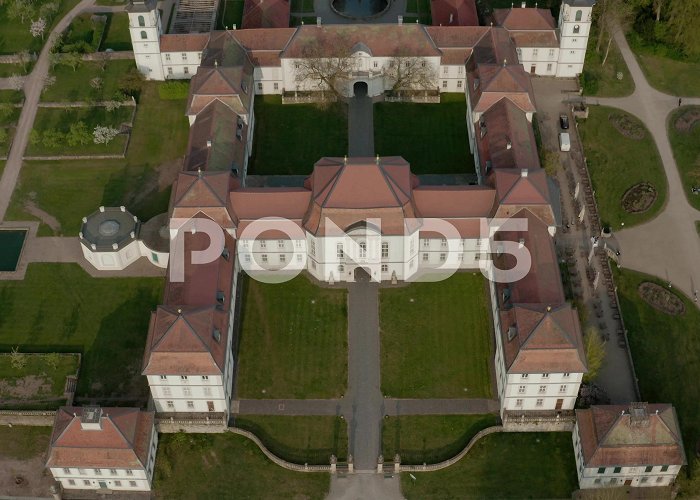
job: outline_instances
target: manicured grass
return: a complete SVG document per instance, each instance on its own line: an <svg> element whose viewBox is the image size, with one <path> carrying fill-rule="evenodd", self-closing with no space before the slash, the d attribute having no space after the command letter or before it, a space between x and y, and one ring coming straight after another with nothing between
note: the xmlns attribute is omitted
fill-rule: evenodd
<svg viewBox="0 0 700 500"><path fill-rule="evenodd" d="M120 134L107 144L94 144L91 134L94 128L99 125L107 125L119 129L122 123L130 123L132 114L134 111L134 107L123 107L109 112L103 107L93 107L91 108L38 108L34 129L42 136L48 129L55 129L67 135L72 124L82 121L86 124L87 130L90 134L90 140L85 144L78 144L71 146L65 141L55 147L48 146L41 141L35 144L29 143L26 152L27 156L38 155L77 155L100 154L123 154L128 134Z"/></svg>
<svg viewBox="0 0 700 500"><path fill-rule="evenodd" d="M282 104L280 96L255 96L255 137L253 143L253 156L248 170L248 174L310 174L316 161L325 156L345 156L348 150L347 133L347 118L343 105L331 105L324 108L314 104Z"/></svg>
<svg viewBox="0 0 700 500"><path fill-rule="evenodd" d="M266 284L250 279L244 280L239 364L237 375L237 389L239 398L336 398L344 395L347 379L347 294L345 290L322 288L313 283L303 274L283 284Z"/></svg>
<svg viewBox="0 0 700 500"><path fill-rule="evenodd" d="M348 449L347 428L345 421L339 417L327 416L250 416L236 417L235 426L253 432L273 454L290 462L301 464L328 465L331 455L335 455L339 461L346 461Z"/></svg>
<svg viewBox="0 0 700 500"><path fill-rule="evenodd" d="M330 473L303 473L286 470L269 461L254 443L243 436L226 433L222 434L161 434L156 464L154 486L156 497L166 499L238 498L243 499L268 499L283 498L311 500L325 498L330 486Z"/></svg>
<svg viewBox="0 0 700 500"><path fill-rule="evenodd" d="M217 29L221 30L226 29L233 29L234 24L238 29L242 28L242 21L244 5L244 0L223 0L221 3L217 17Z"/></svg>
<svg viewBox="0 0 700 500"><path fill-rule="evenodd" d="M142 355L147 332L150 313L160 301L163 287L163 280L159 278L120 278L98 279L92 278L76 264L30 264L24 281L1 281L0 287L0 350L7 352L16 345L24 352L81 352L83 356L77 396L88 394L92 397L109 396L144 395L145 383L140 374Z"/></svg>
<svg viewBox="0 0 700 500"><path fill-rule="evenodd" d="M689 476L681 471L681 496L696 497L700 494L700 460L693 455L700 436L700 422L697 417L700 398L700 385L688 382L700 379L700 338L698 332L700 313L695 303L681 292L672 290L685 304L686 312L679 316L672 316L656 310L641 299L637 291L640 284L645 281L651 281L665 287L665 282L650 276L625 269L619 270L613 267L620 300L620 307L628 334L629 343L643 401L649 401L673 404L677 410L689 463Z"/></svg>
<svg viewBox="0 0 700 500"><path fill-rule="evenodd" d="M401 479L402 492L407 499L488 498L569 498L574 490L578 489L571 434L567 432L552 432L548 433L501 433L487 436L479 441L461 461L444 470L422 473L414 472L415 481L407 474L402 474Z"/></svg>
<svg viewBox="0 0 700 500"><path fill-rule="evenodd" d="M37 220L23 208L26 201L31 200L42 209L57 218L63 229L54 232L43 223L39 229L39 235L77 235L83 217L91 213L101 205L110 206L125 205L133 213L144 221L167 210L170 193L170 181L162 190L159 184L159 166L179 161L186 148L188 129L184 100L159 100L156 84L147 84L141 94L126 160L77 161L25 162L21 172L20 183L15 190L7 216L7 220Z"/></svg>
<svg viewBox="0 0 700 500"><path fill-rule="evenodd" d="M132 46L131 41L128 23L128 15L125 13L113 13L108 15L108 19L104 37L100 50L103 51L109 49L116 51L128 51L132 50Z"/></svg>
<svg viewBox="0 0 700 500"><path fill-rule="evenodd" d="M411 165L412 171L417 174L440 173L474 173L473 157L469 154L467 128L465 119L466 105L464 94L441 94L441 104L405 103L377 103L374 108L375 148L377 153L383 156L403 156Z"/></svg>
<svg viewBox="0 0 700 500"><path fill-rule="evenodd" d="M79 359L78 355L61 355L55 368L48 363L46 355L35 354L26 356L27 362L23 368L17 369L12 366L10 355L2 354L0 358L0 408L7 409L56 408L66 402L63 396L67 376L76 375L78 371ZM36 391L31 391L22 388L35 387L36 383Z"/></svg>
<svg viewBox="0 0 700 500"><path fill-rule="evenodd" d="M681 132L676 129L675 124L677 120L682 114L690 109L695 110L700 114L700 106L685 106L680 108L671 114L667 124L669 137L675 158L685 189L686 194L691 205L700 210L700 194L692 194L692 187L700 187L700 121L696 122L690 131L685 132Z"/></svg>
<svg viewBox="0 0 700 500"><path fill-rule="evenodd" d="M649 83L660 91L677 96L700 96L700 60L682 59L668 57L666 53L668 49L662 43L655 47L644 43L636 33L632 32L627 35L628 41ZM668 52L674 52L674 48Z"/></svg>
<svg viewBox="0 0 700 500"><path fill-rule="evenodd" d="M4 457L19 460L27 460L41 454L47 450L52 430L52 427L26 426L0 426L0 453L0 457Z"/></svg>
<svg viewBox="0 0 700 500"><path fill-rule="evenodd" d="M465 448L474 435L483 429L498 424L498 419L496 415L432 415L428 416L416 416L388 417L384 419L382 436L383 442L382 450L386 461L391 461L398 452L403 464L437 463L452 458Z"/></svg>
<svg viewBox="0 0 700 500"><path fill-rule="evenodd" d="M51 72L56 78L56 82L42 93L41 100L49 102L76 101L103 100L112 100L117 93L120 79L130 68L134 67L134 60L113 60L108 62L103 72L99 62L83 62L75 71L67 65L56 65ZM102 88L94 89L89 82L96 77L102 78Z"/></svg>
<svg viewBox="0 0 700 500"><path fill-rule="evenodd" d="M491 343L491 328L488 297L484 277L478 272L457 274L444 281L429 283L413 283L406 287L380 290L381 353L382 363L382 391L387 397L410 398L492 398L490 377Z"/></svg>
<svg viewBox="0 0 700 500"><path fill-rule="evenodd" d="M626 64L615 41L611 45L608 57L604 66L602 63L607 45L607 40L602 44L600 52L596 51L598 36L598 29L594 27L589 38L583 74L580 76L585 95L607 97L617 97L630 95L634 90L635 86ZM618 73L622 73L622 79L617 78Z"/></svg>
<svg viewBox="0 0 700 500"><path fill-rule="evenodd" d="M24 24L19 20L11 20L7 12L10 2L4 2L0 7L0 54L13 54L25 50L32 52L39 52L49 34L58 21L62 18L77 4L79 0L59 0L59 10L53 18L51 24L46 28L44 39L40 37L32 37L29 31L30 19L25 19ZM42 1L33 3L34 6L38 6L46 2Z"/></svg>
<svg viewBox="0 0 700 500"><path fill-rule="evenodd" d="M296 16L290 16L290 26L292 27L299 26L303 24L307 25L316 23L316 17L310 16L304 16L300 17Z"/></svg>
<svg viewBox="0 0 700 500"><path fill-rule="evenodd" d="M22 91L9 90L5 89L0 89L0 103L20 103L24 99L24 95Z"/></svg>
<svg viewBox="0 0 700 500"><path fill-rule="evenodd" d="M4 78L9 77L15 75L26 75L31 69L31 64L26 66L21 64L9 63L2 63L0 66L0 78Z"/></svg>
<svg viewBox="0 0 700 500"><path fill-rule="evenodd" d="M620 229L622 221L628 227L648 220L654 217L663 207L667 191L667 183L659 155L650 133L638 119L622 111L602 106L591 106L588 119L579 122L579 129L601 219L603 225L610 224L613 229ZM641 182L650 182L657 191L657 199L646 212L638 214L627 213L623 208L621 201L624 194L629 188ZM639 141L625 136L614 127L609 118L611 114L628 116L636 125L644 130L645 137Z"/></svg>

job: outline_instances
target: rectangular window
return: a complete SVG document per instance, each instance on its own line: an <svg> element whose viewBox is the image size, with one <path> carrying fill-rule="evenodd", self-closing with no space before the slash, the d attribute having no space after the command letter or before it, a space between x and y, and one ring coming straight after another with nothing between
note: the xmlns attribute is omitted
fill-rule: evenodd
<svg viewBox="0 0 700 500"><path fill-rule="evenodd" d="M447 82L448 81L444 80L442 82L442 87L443 89L447 88Z"/></svg>
<svg viewBox="0 0 700 500"><path fill-rule="evenodd" d="M441 247L445 247L447 246L447 242L446 238L442 238L441 241Z"/></svg>
<svg viewBox="0 0 700 500"><path fill-rule="evenodd" d="M273 85L274 90L278 90L279 89L279 85L276 81Z"/></svg>
<svg viewBox="0 0 700 500"><path fill-rule="evenodd" d="M115 469L110 469L110 474L114 476L115 475L117 475L117 470Z"/></svg>
<svg viewBox="0 0 700 500"><path fill-rule="evenodd" d="M71 469L69 468L63 468L63 472L66 474L70 474L71 473Z"/></svg>
<svg viewBox="0 0 700 500"><path fill-rule="evenodd" d="M359 257L362 258L366 258L367 252L367 247L366 242L361 242L359 245Z"/></svg>
<svg viewBox="0 0 700 500"><path fill-rule="evenodd" d="M194 405L193 401L187 401L187 408L190 409L194 409Z"/></svg>
<svg viewBox="0 0 700 500"><path fill-rule="evenodd" d="M260 240L260 248L266 248L266 240Z"/></svg>
<svg viewBox="0 0 700 500"><path fill-rule="evenodd" d="M553 49L549 49L549 57L554 57L555 53L555 50Z"/></svg>
<svg viewBox="0 0 700 500"><path fill-rule="evenodd" d="M538 55L538 49L536 48L534 48L532 52L533 57L537 57Z"/></svg>
<svg viewBox="0 0 700 500"><path fill-rule="evenodd" d="M543 406L543 399L537 399L536 402L536 406L540 407Z"/></svg>
<svg viewBox="0 0 700 500"><path fill-rule="evenodd" d="M172 75L173 73L173 71L172 67L167 67L167 71L168 75Z"/></svg>
<svg viewBox="0 0 700 500"><path fill-rule="evenodd" d="M102 474L101 469L96 469L98 468L94 469L95 476L96 475L100 475Z"/></svg>
<svg viewBox="0 0 700 500"><path fill-rule="evenodd" d="M561 393L565 393L567 389L567 386L565 385L560 385L559 392Z"/></svg>
<svg viewBox="0 0 700 500"><path fill-rule="evenodd" d="M337 259L339 260L343 260L344 258L344 251L343 244L341 243L337 243L336 247L336 251Z"/></svg>
<svg viewBox="0 0 700 500"><path fill-rule="evenodd" d="M316 250L315 240L311 239L313 240L310 240L310 251L312 256L315 256Z"/></svg>
<svg viewBox="0 0 700 500"><path fill-rule="evenodd" d="M605 467L601 467L599 468L598 469L598 474L604 474L606 470L606 468Z"/></svg>
<svg viewBox="0 0 700 500"><path fill-rule="evenodd" d="M543 373L542 376L542 378L547 378L549 377L549 373Z"/></svg>
<svg viewBox="0 0 700 500"><path fill-rule="evenodd" d="M615 467L613 471L613 473L617 474L621 472L621 467Z"/></svg>
<svg viewBox="0 0 700 500"><path fill-rule="evenodd" d="M126 469L126 475L129 476L133 476L133 470L129 469Z"/></svg>
<svg viewBox="0 0 700 500"><path fill-rule="evenodd" d="M161 375L160 378L161 381L167 381L167 376L165 375Z"/></svg>
<svg viewBox="0 0 700 500"><path fill-rule="evenodd" d="M122 485L121 481L117 480L114 483L115 486L117 487L121 487Z"/></svg>
<svg viewBox="0 0 700 500"><path fill-rule="evenodd" d="M520 394L524 394L526 391L526 386L524 385L520 385L518 388L518 393Z"/></svg>
<svg viewBox="0 0 700 500"><path fill-rule="evenodd" d="M136 487L137 485L136 481L129 481L130 488L131 487Z"/></svg>
<svg viewBox="0 0 700 500"><path fill-rule="evenodd" d="M89 480L83 480L83 484L86 486L90 486L91 485L91 481Z"/></svg>
<svg viewBox="0 0 700 500"><path fill-rule="evenodd" d="M570 375L570 373L564 373L563 376L564 378L568 378Z"/></svg>
<svg viewBox="0 0 700 500"><path fill-rule="evenodd" d="M389 254L389 246L388 242L383 242L381 248L381 254L382 258L388 258Z"/></svg>
<svg viewBox="0 0 700 500"><path fill-rule="evenodd" d="M648 473L652 472L653 470L653 466L646 466L645 468L645 472Z"/></svg>
<svg viewBox="0 0 700 500"><path fill-rule="evenodd" d="M464 67L463 66L459 66L458 69L458 74L461 75L462 75L464 71Z"/></svg>
<svg viewBox="0 0 700 500"><path fill-rule="evenodd" d="M187 61L187 53L183 53L185 52L181 53L181 56L183 61Z"/></svg>
<svg viewBox="0 0 700 500"><path fill-rule="evenodd" d="M546 385L542 385L540 386L539 387L539 393L542 394L546 393L547 387Z"/></svg>
<svg viewBox="0 0 700 500"><path fill-rule="evenodd" d="M596 478L594 481L595 484L601 484L602 481L601 478Z"/></svg>
<svg viewBox="0 0 700 500"><path fill-rule="evenodd" d="M191 396L191 389L188 387L183 387L183 395L187 397L187 396Z"/></svg>
<svg viewBox="0 0 700 500"><path fill-rule="evenodd" d="M341 264L337 266L337 269L339 273L343 273L344 271L344 265Z"/></svg>
<svg viewBox="0 0 700 500"><path fill-rule="evenodd" d="M169 62L170 60L171 62L171 55L168 53L166 53L165 56L165 60Z"/></svg>
<svg viewBox="0 0 700 500"><path fill-rule="evenodd" d="M84 469L80 468L78 468L78 473L81 475L85 475L86 473Z"/></svg>
<svg viewBox="0 0 700 500"><path fill-rule="evenodd" d="M661 468L661 472L667 472L669 469L669 465L663 465Z"/></svg>
<svg viewBox="0 0 700 500"><path fill-rule="evenodd" d="M184 71L183 71L185 75L189 74L189 69L186 65L184 68Z"/></svg>
<svg viewBox="0 0 700 500"><path fill-rule="evenodd" d="M285 263L286 261L286 256L285 254L281 254L280 253L279 258L280 263Z"/></svg>
<svg viewBox="0 0 700 500"><path fill-rule="evenodd" d="M553 64L549 63L547 65L547 70L545 71L550 72L552 71L552 65Z"/></svg>
<svg viewBox="0 0 700 500"><path fill-rule="evenodd" d="M461 89L463 85L463 81L462 80L458 80L457 84L457 88L460 88Z"/></svg>
<svg viewBox="0 0 700 500"><path fill-rule="evenodd" d="M258 90L258 91L262 92L263 88L263 84L262 82L258 82L257 86Z"/></svg>
<svg viewBox="0 0 700 500"><path fill-rule="evenodd" d="M297 262L302 262L302 256L301 254L297 254L296 257Z"/></svg>
<svg viewBox="0 0 700 500"><path fill-rule="evenodd" d="M211 396L212 392L211 388L209 387L204 387L204 395L208 397Z"/></svg>
<svg viewBox="0 0 700 500"><path fill-rule="evenodd" d="M71 479L68 480L69 485L75 485L75 480Z"/></svg>
<svg viewBox="0 0 700 500"><path fill-rule="evenodd" d="M525 373L523 374L521 374L521 378L528 378L528 375L530 374Z"/></svg>
<svg viewBox="0 0 700 500"><path fill-rule="evenodd" d="M382 264L381 267L381 271L385 273L388 272L388 265L386 264Z"/></svg>
<svg viewBox="0 0 700 500"><path fill-rule="evenodd" d="M642 477L640 482L643 483L649 482L648 481L649 477L643 476L645 477Z"/></svg>
<svg viewBox="0 0 700 500"><path fill-rule="evenodd" d="M441 262L445 262L446 260L446 255L445 253L441 253L440 256L440 260Z"/></svg>
<svg viewBox="0 0 700 500"><path fill-rule="evenodd" d="M174 407L174 402L172 401L168 401L167 400L166 405L168 409L173 409Z"/></svg>
<svg viewBox="0 0 700 500"><path fill-rule="evenodd" d="M202 381L206 383L209 381L209 377L208 375L204 375L202 376L201 377Z"/></svg>
<svg viewBox="0 0 700 500"><path fill-rule="evenodd" d="M378 68L378 63L377 61L373 61L373 66L374 68Z"/></svg>
<svg viewBox="0 0 700 500"><path fill-rule="evenodd" d="M521 407L523 404L523 399L516 399L516 406L517 406Z"/></svg>
<svg viewBox="0 0 700 500"><path fill-rule="evenodd" d="M267 263L268 261L268 255L266 254L262 254L261 259L262 257L262 262Z"/></svg>
<svg viewBox="0 0 700 500"><path fill-rule="evenodd" d="M444 66L443 69L443 74L446 75L448 74L449 70L450 69L446 66Z"/></svg>
<svg viewBox="0 0 700 500"><path fill-rule="evenodd" d="M245 262L249 263L251 262L251 258L250 254L247 254L244 256Z"/></svg>
<svg viewBox="0 0 700 500"><path fill-rule="evenodd" d="M181 381L186 382L188 380L188 376L186 375L181 375Z"/></svg>
<svg viewBox="0 0 700 500"><path fill-rule="evenodd" d="M284 249L285 245L285 241L280 239L279 241L278 239L278 248L280 249Z"/></svg>
<svg viewBox="0 0 700 500"><path fill-rule="evenodd" d="M429 254L427 253L423 253L423 254L422 258L423 262L427 262L429 259Z"/></svg>
<svg viewBox="0 0 700 500"><path fill-rule="evenodd" d="M172 395L170 387L163 387L162 390L163 396L167 397Z"/></svg>
<svg viewBox="0 0 700 500"><path fill-rule="evenodd" d="M656 479L656 483L660 483L663 482L663 477L657 477Z"/></svg>

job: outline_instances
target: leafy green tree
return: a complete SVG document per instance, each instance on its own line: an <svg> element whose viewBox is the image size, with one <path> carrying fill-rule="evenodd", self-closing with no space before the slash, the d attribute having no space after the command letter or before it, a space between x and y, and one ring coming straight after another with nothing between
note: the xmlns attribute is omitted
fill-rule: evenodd
<svg viewBox="0 0 700 500"><path fill-rule="evenodd" d="M37 145L42 142L41 141L41 135L36 129L32 129L31 133L30 131L29 141L31 145Z"/></svg>
<svg viewBox="0 0 700 500"><path fill-rule="evenodd" d="M71 51L61 55L59 59L60 64L66 65L70 67L75 71L83 62L81 54L75 51Z"/></svg>
<svg viewBox="0 0 700 500"><path fill-rule="evenodd" d="M69 145L69 146L73 147L79 145L84 145L90 143L93 139L92 135L88 130L86 124L82 121L78 121L78 122L71 124L68 134L66 135L66 139Z"/></svg>
<svg viewBox="0 0 700 500"><path fill-rule="evenodd" d="M60 356L59 354L54 352L55 353L50 353L45 356L45 360L48 365L53 369L56 370L60 362Z"/></svg>
<svg viewBox="0 0 700 500"><path fill-rule="evenodd" d="M700 54L700 28L698 24L700 9L700 0L673 0L669 5L669 15L667 23L673 40L687 55L696 55Z"/></svg>
<svg viewBox="0 0 700 500"><path fill-rule="evenodd" d="M13 114L14 110L13 106L9 103L0 103L0 122L7 120L7 119Z"/></svg>
<svg viewBox="0 0 700 500"><path fill-rule="evenodd" d="M66 139L66 134L65 134L59 130L51 128L44 131L42 135L42 144L47 148L57 148L63 145L63 144Z"/></svg>
<svg viewBox="0 0 700 500"><path fill-rule="evenodd" d="M36 10L29 0L13 0L9 5L7 11L8 18L15 20L19 19L22 24L36 16Z"/></svg>
<svg viewBox="0 0 700 500"><path fill-rule="evenodd" d="M6 128L0 128L0 144L6 144L8 140L8 133Z"/></svg>

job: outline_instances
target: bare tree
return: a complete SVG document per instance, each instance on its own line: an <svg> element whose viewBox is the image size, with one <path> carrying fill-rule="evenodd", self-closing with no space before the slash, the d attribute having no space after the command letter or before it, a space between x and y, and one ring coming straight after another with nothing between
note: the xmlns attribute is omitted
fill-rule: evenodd
<svg viewBox="0 0 700 500"><path fill-rule="evenodd" d="M24 83L24 77L16 74L14 74L9 77L9 86L14 90L18 91L22 90Z"/></svg>
<svg viewBox="0 0 700 500"><path fill-rule="evenodd" d="M23 50L19 52L18 51L17 56L18 62L23 66L25 71L27 70L27 65L31 62L32 58L28 50Z"/></svg>
<svg viewBox="0 0 700 500"><path fill-rule="evenodd" d="M607 36L607 45L604 57L601 66L606 63L615 33L621 30L627 29L634 18L638 4L638 0L599 0L598 17L599 33L595 51L599 52L604 38Z"/></svg>
<svg viewBox="0 0 700 500"><path fill-rule="evenodd" d="M10 358L10 362L12 367L16 370L20 370L26 366L28 360L26 354L19 352L19 346L18 346L11 349Z"/></svg>
<svg viewBox="0 0 700 500"><path fill-rule="evenodd" d="M56 83L56 77L53 75L47 75L44 80L43 84L42 93L46 91L50 87Z"/></svg>
<svg viewBox="0 0 700 500"><path fill-rule="evenodd" d="M111 53L106 51L102 51L100 52L96 52L95 55L96 60L99 61L100 65L101 71L105 71L106 68L108 63L111 59Z"/></svg>
<svg viewBox="0 0 700 500"><path fill-rule="evenodd" d="M320 91L330 90L337 96L341 95L340 88L350 79L355 68L356 62L352 56L350 41L341 36L330 37L325 34L316 38L307 40L303 45L301 58L295 62L295 79L298 83L308 84L309 82Z"/></svg>
<svg viewBox="0 0 700 500"><path fill-rule="evenodd" d="M437 74L434 68L425 58L405 55L398 55L390 59L388 65L385 69L385 77L392 85L391 90L394 94L406 90L430 90L436 88Z"/></svg>
<svg viewBox="0 0 700 500"><path fill-rule="evenodd" d="M43 41L45 31L47 26L47 23L45 19L41 17L35 21L31 22L29 30L31 35L36 38L40 36Z"/></svg>

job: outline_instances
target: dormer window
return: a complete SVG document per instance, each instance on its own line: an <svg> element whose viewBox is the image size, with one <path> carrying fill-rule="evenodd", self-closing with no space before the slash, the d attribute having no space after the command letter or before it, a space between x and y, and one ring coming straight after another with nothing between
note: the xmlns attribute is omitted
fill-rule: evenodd
<svg viewBox="0 0 700 500"><path fill-rule="evenodd" d="M474 80L473 87L475 91L479 86L480 82L480 80L481 79L477 78L475 79Z"/></svg>
<svg viewBox="0 0 700 500"><path fill-rule="evenodd" d="M223 305L225 299L225 295L223 291L217 291L216 296L216 300L219 304Z"/></svg>
<svg viewBox="0 0 700 500"><path fill-rule="evenodd" d="M212 335L213 339L218 343L220 343L221 339L221 331L218 329L214 329Z"/></svg>
<svg viewBox="0 0 700 500"><path fill-rule="evenodd" d="M245 94L246 92L247 94L247 86L245 82L243 80L241 83L241 88Z"/></svg>
<svg viewBox="0 0 700 500"><path fill-rule="evenodd" d="M228 261L230 257L230 253L228 249L226 248L224 248L222 252L222 257L226 260Z"/></svg>

